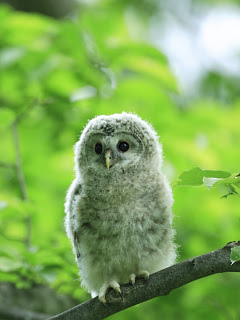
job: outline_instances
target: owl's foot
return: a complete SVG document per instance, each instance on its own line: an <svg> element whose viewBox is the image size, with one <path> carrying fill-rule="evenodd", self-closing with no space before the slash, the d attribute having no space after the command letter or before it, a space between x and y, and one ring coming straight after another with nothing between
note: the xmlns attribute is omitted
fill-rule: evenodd
<svg viewBox="0 0 240 320"><path fill-rule="evenodd" d="M137 275L138 278L144 278L145 280L149 280L149 275L150 275L148 271L144 270L140 270Z"/></svg>
<svg viewBox="0 0 240 320"><path fill-rule="evenodd" d="M136 274L132 273L132 275L131 273L129 277L129 281L133 286L135 284L136 278Z"/></svg>
<svg viewBox="0 0 240 320"><path fill-rule="evenodd" d="M109 289L112 288L120 295L121 295L121 291L119 283L117 281L113 280L114 281L104 283L102 287L100 288L99 295L99 301L103 303L104 304L106 304L106 295Z"/></svg>
<svg viewBox="0 0 240 320"><path fill-rule="evenodd" d="M129 277L129 282L133 285L135 284L136 278L145 278L143 279L148 280L149 278L149 272L144 270L140 270L137 274L132 273Z"/></svg>

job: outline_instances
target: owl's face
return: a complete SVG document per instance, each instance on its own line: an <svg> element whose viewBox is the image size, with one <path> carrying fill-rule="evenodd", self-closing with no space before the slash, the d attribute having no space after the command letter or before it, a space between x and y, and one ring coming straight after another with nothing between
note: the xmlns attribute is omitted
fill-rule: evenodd
<svg viewBox="0 0 240 320"><path fill-rule="evenodd" d="M131 164L134 164L139 161L143 153L144 146L143 145L137 136L123 131L120 131L113 134L109 135L102 133L94 133L90 135L86 142L85 147L85 153L86 165L94 166L102 170L104 169L109 170L113 168L122 168L127 167Z"/></svg>
<svg viewBox="0 0 240 320"><path fill-rule="evenodd" d="M131 172L134 167L140 171L148 167L153 168L154 165L160 167L161 161L161 146L158 141L156 133L150 125L137 116L132 114L123 113L106 116L100 116L93 119L88 123L75 147L75 154L76 172L83 174L84 171L87 175L91 174L99 176L104 175L110 176L114 173L118 173Z"/></svg>

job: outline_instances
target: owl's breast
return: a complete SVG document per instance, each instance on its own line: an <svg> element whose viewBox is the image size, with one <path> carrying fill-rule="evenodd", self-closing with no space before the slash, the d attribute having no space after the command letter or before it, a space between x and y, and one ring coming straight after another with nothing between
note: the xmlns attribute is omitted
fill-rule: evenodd
<svg viewBox="0 0 240 320"><path fill-rule="evenodd" d="M167 206L165 202L160 200L159 195L157 191L151 192L142 190L130 195L125 193L113 194L108 194L108 195L100 193L96 195L86 196L82 198L79 208L81 214L79 230L81 235L94 239L97 241L111 241L115 242L119 237L130 240L134 237L140 239L150 233L161 233L161 227L163 230L165 225L169 225L171 216L171 209Z"/></svg>
<svg viewBox="0 0 240 320"><path fill-rule="evenodd" d="M79 226L80 233L90 244L91 241L111 243L118 243L120 238L125 239L123 243L134 242L142 243L149 233L160 239L165 231L165 226L169 227L171 220L171 213L172 197L171 192L168 187L157 173L151 175L145 170L138 172L137 176L132 170L121 174L114 173L103 176L99 175L87 180L83 187L81 198L78 205L79 215L80 213Z"/></svg>

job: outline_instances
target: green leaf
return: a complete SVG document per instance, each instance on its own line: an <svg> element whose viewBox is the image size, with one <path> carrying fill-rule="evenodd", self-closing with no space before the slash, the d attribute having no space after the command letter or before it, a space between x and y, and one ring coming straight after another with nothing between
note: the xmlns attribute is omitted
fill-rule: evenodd
<svg viewBox="0 0 240 320"><path fill-rule="evenodd" d="M40 271L40 275L41 275L43 279L49 283L52 283L57 278L57 274L58 275L56 270L52 268L44 268L44 269Z"/></svg>
<svg viewBox="0 0 240 320"><path fill-rule="evenodd" d="M136 44L134 45L128 45L120 47L114 50L114 58L110 65L115 71L119 73L123 73L125 78L126 71L130 74L136 74L142 77L146 77L150 81L154 81L163 88L171 91L178 92L177 85L175 79L168 66L167 60L163 54L155 48L147 45L141 44Z"/></svg>
<svg viewBox="0 0 240 320"><path fill-rule="evenodd" d="M235 195L240 196L238 192L236 190L233 185L229 184L227 185L226 185L228 192L228 194L222 196L221 198L226 198L231 195Z"/></svg>
<svg viewBox="0 0 240 320"><path fill-rule="evenodd" d="M229 177L224 179L222 178L208 178L204 177L203 180L204 183L208 189L210 189L214 186L222 184L224 184L227 186L231 186L233 185L239 188L240 186L240 176L238 173L234 173ZM230 193L237 193L235 189L232 186L233 190L229 190Z"/></svg>
<svg viewBox="0 0 240 320"><path fill-rule="evenodd" d="M19 276L13 272L12 273L8 272L9 273L3 272L0 270L0 282L10 282L15 283L15 284L19 282Z"/></svg>
<svg viewBox="0 0 240 320"><path fill-rule="evenodd" d="M183 171L178 178L177 182L175 186L199 186L203 184L205 179L206 183L206 186L210 189L213 184L214 183L218 182L219 179L222 179L230 177L230 173L228 172L222 171L208 170L204 170L198 167L197 167L190 170ZM208 179L206 181L206 178L211 178L210 180Z"/></svg>
<svg viewBox="0 0 240 320"><path fill-rule="evenodd" d="M7 67L13 64L19 60L23 57L25 53L25 49L20 47L9 47L11 48L6 48L0 51L0 67Z"/></svg>
<svg viewBox="0 0 240 320"><path fill-rule="evenodd" d="M235 247L231 249L231 257L230 255L231 262L232 264L236 262L236 261L240 261L240 247L238 246L239 247Z"/></svg>
<svg viewBox="0 0 240 320"><path fill-rule="evenodd" d="M3 256L1 257L0 258L0 271L7 272L13 271L19 269L22 265L19 261L15 261L7 257Z"/></svg>
<svg viewBox="0 0 240 320"><path fill-rule="evenodd" d="M1 201L0 199L0 210L1 210L7 207L8 205L6 201Z"/></svg>
<svg viewBox="0 0 240 320"><path fill-rule="evenodd" d="M111 57L112 61L116 60L119 57L123 56L127 56L130 51L131 55L139 55L147 57L154 59L160 63L165 64L163 65L168 65L168 62L165 55L160 51L153 46L151 46L145 43L137 42L139 43L128 42L126 43L122 43L118 45L117 45L113 48L112 49L114 53Z"/></svg>
<svg viewBox="0 0 240 320"><path fill-rule="evenodd" d="M233 174L229 177L225 179L222 179L218 181L216 181L214 185L224 184L229 185L227 184L232 185L233 185L239 188L240 188L240 175L239 173L235 173Z"/></svg>
<svg viewBox="0 0 240 320"><path fill-rule="evenodd" d="M223 179L219 178L211 178L203 177L203 182L209 191L209 188L210 190L215 183Z"/></svg>

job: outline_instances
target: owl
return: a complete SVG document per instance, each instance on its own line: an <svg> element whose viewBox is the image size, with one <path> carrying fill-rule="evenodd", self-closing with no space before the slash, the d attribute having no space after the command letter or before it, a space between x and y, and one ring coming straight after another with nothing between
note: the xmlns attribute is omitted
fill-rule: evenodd
<svg viewBox="0 0 240 320"><path fill-rule="evenodd" d="M82 285L94 296L98 295L101 302L106 303L106 294L110 287L121 295L120 284L129 283L135 284L136 278L141 277L148 279L149 274L156 272L174 263L176 256L174 240L174 231L172 227L172 210L173 198L170 186L161 170L162 160L162 147L158 140L158 136L152 126L135 114L123 113L105 116L101 115L88 122L75 146L75 170L76 176L67 193L65 208L66 215L65 224L67 234L72 244L74 253L79 267Z"/></svg>

